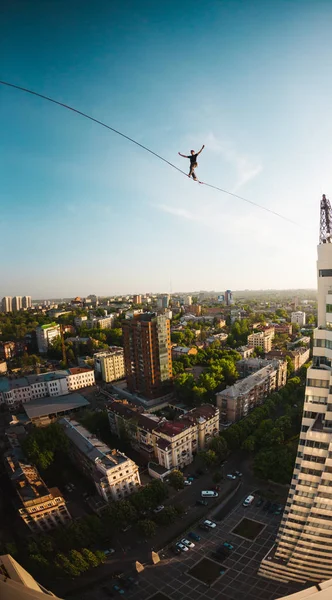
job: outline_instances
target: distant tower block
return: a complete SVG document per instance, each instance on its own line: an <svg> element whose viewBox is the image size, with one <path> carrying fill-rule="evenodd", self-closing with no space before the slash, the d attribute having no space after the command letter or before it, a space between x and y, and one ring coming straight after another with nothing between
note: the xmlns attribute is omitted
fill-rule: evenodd
<svg viewBox="0 0 332 600"><path fill-rule="evenodd" d="M323 194L320 206L320 243L331 243L332 227L332 213L330 201Z"/></svg>

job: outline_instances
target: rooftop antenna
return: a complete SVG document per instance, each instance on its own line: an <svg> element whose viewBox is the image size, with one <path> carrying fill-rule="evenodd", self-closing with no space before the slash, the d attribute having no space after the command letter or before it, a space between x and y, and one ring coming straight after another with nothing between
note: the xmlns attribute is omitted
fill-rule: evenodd
<svg viewBox="0 0 332 600"><path fill-rule="evenodd" d="M326 243L330 243L332 242L331 238L332 234L332 211L330 202L323 193L320 205L320 244Z"/></svg>

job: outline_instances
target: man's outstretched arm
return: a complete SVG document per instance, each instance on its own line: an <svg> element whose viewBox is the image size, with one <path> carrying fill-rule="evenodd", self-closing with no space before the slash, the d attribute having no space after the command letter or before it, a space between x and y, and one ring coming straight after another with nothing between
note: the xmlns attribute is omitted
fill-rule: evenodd
<svg viewBox="0 0 332 600"><path fill-rule="evenodd" d="M188 158L190 158L186 155L184 155L179 152L178 153L181 157Z"/></svg>
<svg viewBox="0 0 332 600"><path fill-rule="evenodd" d="M202 145L202 147L198 153L197 151L197 155L199 155L205 147L205 145Z"/></svg>

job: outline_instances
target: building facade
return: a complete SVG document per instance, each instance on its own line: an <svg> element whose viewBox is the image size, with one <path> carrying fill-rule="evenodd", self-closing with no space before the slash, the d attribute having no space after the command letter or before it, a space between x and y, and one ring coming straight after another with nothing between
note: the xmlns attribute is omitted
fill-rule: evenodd
<svg viewBox="0 0 332 600"><path fill-rule="evenodd" d="M31 296L23 296L22 301L22 308L24 309L28 309L32 307L32 300Z"/></svg>
<svg viewBox="0 0 332 600"><path fill-rule="evenodd" d="M12 299L12 310L14 311L18 311L22 310L22 297L20 296L14 296Z"/></svg>
<svg viewBox="0 0 332 600"><path fill-rule="evenodd" d="M127 385L131 393L139 393L149 399L158 398L170 392L172 381L172 362L171 353L170 322L165 315L157 315L153 313L143 313L123 323L124 355Z"/></svg>
<svg viewBox="0 0 332 600"><path fill-rule="evenodd" d="M96 328L103 329L111 329L114 318L113 314L108 316L100 317L94 317L90 319L85 320L84 324L85 324L88 329L92 329Z"/></svg>
<svg viewBox="0 0 332 600"><path fill-rule="evenodd" d="M224 423L233 423L248 415L251 410L263 403L266 398L273 392L281 388L286 384L287 374L287 364L285 361L273 360L267 365L240 381L220 392L216 393L216 403L220 410L220 420Z"/></svg>
<svg viewBox="0 0 332 600"><path fill-rule="evenodd" d="M12 312L12 297L7 296L2 298L2 312L8 313L6 312Z"/></svg>
<svg viewBox="0 0 332 600"><path fill-rule="evenodd" d="M293 323L297 324L301 327L305 327L304 326L306 322L306 313L302 311L291 312L291 323Z"/></svg>
<svg viewBox="0 0 332 600"><path fill-rule="evenodd" d="M226 290L225 293L225 302L227 306L232 305L233 303L233 295L231 291L232 290Z"/></svg>
<svg viewBox="0 0 332 600"><path fill-rule="evenodd" d="M112 433L120 437L124 429L131 442L132 447L146 458L152 461L153 460L166 469L183 468L192 462L195 455L198 451L204 449L210 440L219 433L219 409L211 405L203 405L188 412L172 422L148 413L129 403L115 400L108 407L108 416Z"/></svg>
<svg viewBox="0 0 332 600"><path fill-rule="evenodd" d="M6 471L16 492L18 500L18 513L29 529L33 532L45 532L58 526L67 524L71 519L66 503L60 491L56 488L48 488L40 476L35 466L28 463L21 452L20 448L15 448L5 453L4 462Z"/></svg>
<svg viewBox="0 0 332 600"><path fill-rule="evenodd" d="M276 544L261 563L259 573L263 576L283 581L320 582L332 577L332 307L332 249L331 236L326 237L321 230L320 243L318 247L317 273L318 277L318 328L314 330L313 351L313 362L307 373L304 407L297 455L288 498L276 540ZM324 220L325 210L321 212L321 224Z"/></svg>
<svg viewBox="0 0 332 600"><path fill-rule="evenodd" d="M248 336L248 340L247 343L249 347L253 347L254 349L258 347L262 347L265 353L271 351L272 347L272 341L274 337L274 328L269 328L263 331L254 332Z"/></svg>
<svg viewBox="0 0 332 600"><path fill-rule="evenodd" d="M133 304L141 304L142 302L142 296L140 295L134 295L133 298Z"/></svg>
<svg viewBox="0 0 332 600"><path fill-rule="evenodd" d="M60 336L60 326L54 322L39 326L36 329L36 334L38 349L39 353L44 354L42 353L47 353L48 348L50 344L52 344L55 339Z"/></svg>
<svg viewBox="0 0 332 600"><path fill-rule="evenodd" d="M112 450L76 421L68 418L64 418L59 421L62 426L70 444L71 450L70 456L73 461L94 484L99 495L107 502L124 498L134 492L141 485L138 465L124 454L116 450Z"/></svg>
<svg viewBox="0 0 332 600"><path fill-rule="evenodd" d="M94 359L95 371L101 375L103 381L110 382L122 379L125 377L124 351L122 347L112 346L109 351L101 352L94 354Z"/></svg>
<svg viewBox="0 0 332 600"><path fill-rule="evenodd" d="M93 369L83 368L76 367L76 368L46 373L38 375L29 375L15 379L3 378L0 379L0 404L6 404L9 408L13 408L39 398L54 397L64 395L82 388L88 387L95 384L95 377Z"/></svg>

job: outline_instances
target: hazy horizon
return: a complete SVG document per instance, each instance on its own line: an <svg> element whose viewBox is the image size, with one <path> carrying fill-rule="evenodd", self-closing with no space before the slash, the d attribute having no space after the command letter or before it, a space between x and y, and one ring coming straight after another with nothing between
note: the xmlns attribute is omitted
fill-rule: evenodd
<svg viewBox="0 0 332 600"><path fill-rule="evenodd" d="M204 146L197 173L202 180L248 198L295 221L296 225L240 200L196 184L131 143L77 115L32 96L0 85L1 167L1 286L5 295L28 294L35 298L84 295L94 289L106 296L106 291L156 289L192 289L199 280L203 288L251 289L316 288L316 247L319 235L319 209L322 192L332 196L332 140L330 56L330 28L332 4L326 0L297 2L253 0L248 4L240 0L208 0L204 3L170 0L166 5L152 0L92 3L84 0L50 2L14 0L2 10L2 79L58 99L102 120L165 157L185 172L189 161L177 155Z"/></svg>

